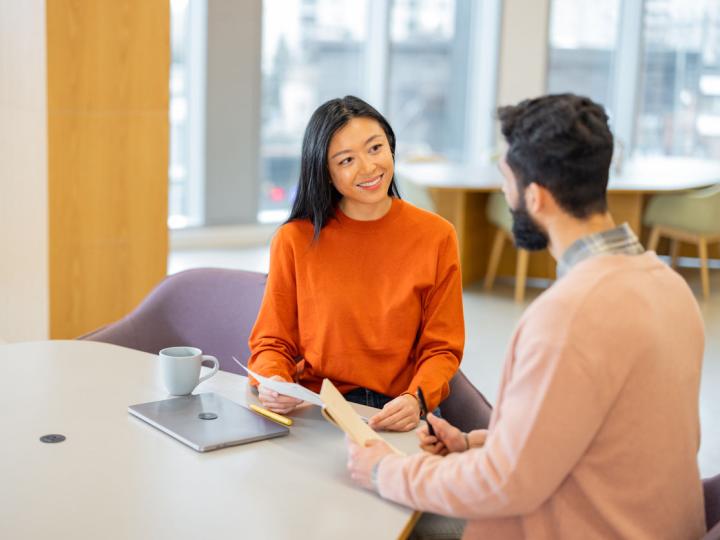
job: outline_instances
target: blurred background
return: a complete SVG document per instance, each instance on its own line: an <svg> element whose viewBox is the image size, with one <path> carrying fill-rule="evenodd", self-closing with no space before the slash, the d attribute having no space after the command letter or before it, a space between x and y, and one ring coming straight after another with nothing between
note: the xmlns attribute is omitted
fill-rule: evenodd
<svg viewBox="0 0 720 540"><path fill-rule="evenodd" d="M261 27L261 39L252 44L260 64L259 80L250 79L236 52L224 46L214 50L212 35L217 25L229 25L228 16L246 17L248 8L227 3L229 14L214 0L194 0L172 0L172 59L170 81L171 149L169 226L174 229L209 224L250 222L271 223L284 220L291 205L298 176L301 135L312 111L327 99L352 94L367 100L387 116L398 137L397 159L437 154L453 160L491 151L496 147L493 114L472 114L472 103L495 100L499 71L491 70L477 81L479 63L498 62L502 2L459 0L263 0L261 8L250 13L256 20L243 22ZM612 0L550 0L546 49L527 50L526 63L546 65L546 90L553 93L569 91L590 96L608 108L617 137L627 153L720 157L720 3L713 0L647 0L643 2ZM213 204L215 190L227 192L207 176L215 173L211 166L203 167L209 137L220 127L206 105L214 86L232 84L229 73L208 72L208 65L224 63L246 84L256 85L255 104L235 102L228 105L260 116L259 128L246 143L259 149L258 171L248 182L255 183L256 200L248 201L247 212L224 213ZM227 119L225 136L240 138L244 129ZM233 182L248 175L239 163ZM243 120L241 112L226 111L227 115ZM482 141L484 146L470 145L469 141ZM618 114L628 119L618 123ZM236 42L247 44L241 35Z"/></svg>
<svg viewBox="0 0 720 540"><path fill-rule="evenodd" d="M267 272L269 239L287 216L295 195L303 130L313 110L327 99L352 94L367 100L389 119L397 135L397 164L447 163L470 169L489 165L502 147L495 118L496 107L550 92L586 94L606 107L616 140L616 164L642 158L692 161L720 170L720 0L22 0L0 1L0 341L71 339L118 319L133 310L165 276L193 267L218 266ZM494 287L466 279L464 286L467 343L463 368L472 382L493 400L507 340L524 309L552 280L552 271L535 281L516 280L514 249L506 251ZM708 289L698 273L698 245L664 242L657 251L677 254L678 267L698 298L708 333L701 403L704 433L719 433L720 403L714 396L720 374L720 250L710 251ZM477 247L463 239L463 268L476 262L477 276L485 273L488 247L499 224L483 208L459 201L453 208L466 226L483 228ZM431 191L400 177L400 194L419 205L446 215ZM705 436L700 457L705 473L716 473L720 457L720 442ZM720 200L713 194L702 211L691 211L689 218L720 213ZM646 206L636 208L637 233L647 242L649 229L639 224ZM720 184L720 174L711 173L706 184ZM720 239L720 224L704 236Z"/></svg>

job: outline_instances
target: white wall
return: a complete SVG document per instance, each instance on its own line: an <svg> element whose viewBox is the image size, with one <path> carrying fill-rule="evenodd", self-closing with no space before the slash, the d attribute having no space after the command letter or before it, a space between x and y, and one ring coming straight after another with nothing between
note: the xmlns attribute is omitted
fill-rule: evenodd
<svg viewBox="0 0 720 540"><path fill-rule="evenodd" d="M260 158L261 51L262 0L210 0L207 5L207 81L206 92L205 223L210 226L243 223L256 223L259 196Z"/></svg>
<svg viewBox="0 0 720 540"><path fill-rule="evenodd" d="M545 93L548 56L548 28L550 0L504 0L502 4L502 25L497 103L501 106L514 104L526 98L536 97Z"/></svg>
<svg viewBox="0 0 720 540"><path fill-rule="evenodd" d="M10 342L48 338L49 291L48 278L47 163L46 62L45 1L41 0L0 0L0 338Z"/></svg>

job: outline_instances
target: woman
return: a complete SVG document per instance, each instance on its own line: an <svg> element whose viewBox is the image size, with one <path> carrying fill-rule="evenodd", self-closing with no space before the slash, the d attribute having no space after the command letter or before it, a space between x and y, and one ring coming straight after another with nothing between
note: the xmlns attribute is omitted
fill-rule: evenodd
<svg viewBox="0 0 720 540"><path fill-rule="evenodd" d="M442 218L401 201L394 180L395 136L389 124L374 108L356 97L349 96L323 103L312 115L304 135L298 192L288 221L279 229L272 243L269 275L262 305L249 342L251 353L249 366L260 374L282 380L299 382L317 393L324 378L329 378L349 400L383 409L368 422L375 429L406 431L417 426L421 413L415 390L421 386L431 411L448 395L449 381L459 366L465 341L457 242L453 227ZM260 386L259 399L268 409L287 414L302 402Z"/></svg>

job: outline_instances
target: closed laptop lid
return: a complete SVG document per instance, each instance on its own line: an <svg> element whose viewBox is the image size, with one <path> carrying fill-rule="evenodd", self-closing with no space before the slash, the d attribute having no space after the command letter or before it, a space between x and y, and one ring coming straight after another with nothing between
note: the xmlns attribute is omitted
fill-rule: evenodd
<svg viewBox="0 0 720 540"><path fill-rule="evenodd" d="M203 393L128 406L128 412L200 452L286 435L289 433L289 429L253 412L234 402L215 393Z"/></svg>

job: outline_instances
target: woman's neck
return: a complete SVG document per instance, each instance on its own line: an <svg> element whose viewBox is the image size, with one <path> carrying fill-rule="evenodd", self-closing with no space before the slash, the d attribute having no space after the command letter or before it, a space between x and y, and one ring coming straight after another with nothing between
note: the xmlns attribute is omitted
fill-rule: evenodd
<svg viewBox="0 0 720 540"><path fill-rule="evenodd" d="M392 198L389 196L377 203L369 204L361 203L343 198L339 201L339 208L349 218L359 221L370 221L379 219L386 215L390 210L392 206Z"/></svg>

